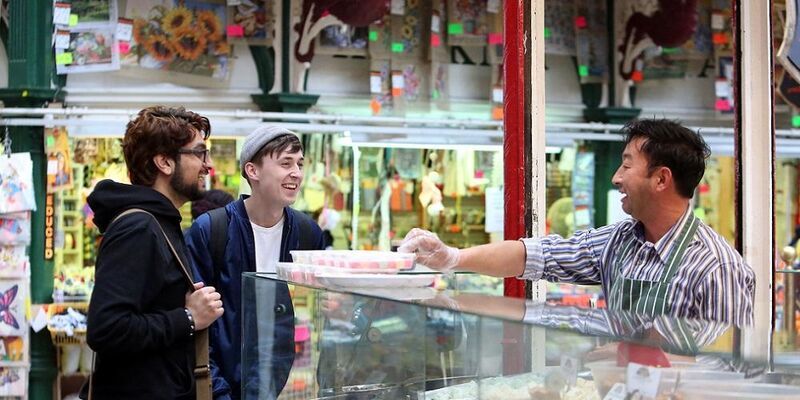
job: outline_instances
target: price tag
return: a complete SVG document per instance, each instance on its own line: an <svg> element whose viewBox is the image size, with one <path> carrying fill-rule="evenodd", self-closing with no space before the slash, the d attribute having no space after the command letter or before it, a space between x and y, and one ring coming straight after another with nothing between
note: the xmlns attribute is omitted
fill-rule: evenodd
<svg viewBox="0 0 800 400"><path fill-rule="evenodd" d="M500 0L488 0L487 3L487 12L495 14L499 12L500 10Z"/></svg>
<svg viewBox="0 0 800 400"><path fill-rule="evenodd" d="M132 38L132 34L133 24L131 20L125 19L119 19L117 26L116 33L116 38L120 41L125 41L129 42Z"/></svg>
<svg viewBox="0 0 800 400"><path fill-rule="evenodd" d="M731 83L727 80L715 80L715 91L716 97L731 97Z"/></svg>
<svg viewBox="0 0 800 400"><path fill-rule="evenodd" d="M61 65L65 65L72 64L73 62L73 57L71 52L64 52L62 53L56 54L56 64Z"/></svg>
<svg viewBox="0 0 800 400"><path fill-rule="evenodd" d="M404 76L400 73L393 73L392 76L392 88L395 89L404 89Z"/></svg>
<svg viewBox="0 0 800 400"><path fill-rule="evenodd" d="M661 375L661 370L657 368L635 363L629 363L627 368L626 379L626 385L628 393L637 393L644 397L655 398L658 393L658 389Z"/></svg>
<svg viewBox="0 0 800 400"><path fill-rule="evenodd" d="M70 14L69 17L69 21L68 25L71 27L73 27L77 25L79 19L77 14Z"/></svg>
<svg viewBox="0 0 800 400"><path fill-rule="evenodd" d="M498 103L502 103L503 101L503 88L501 87L494 87L492 90L492 102Z"/></svg>
<svg viewBox="0 0 800 400"><path fill-rule="evenodd" d="M68 3L55 3L54 10L53 19L53 23L57 25L68 25L71 11L71 5Z"/></svg>
<svg viewBox="0 0 800 400"><path fill-rule="evenodd" d="M441 29L441 20L439 16L434 14L431 18L431 31L435 33L440 33Z"/></svg>
<svg viewBox="0 0 800 400"><path fill-rule="evenodd" d="M374 74L370 76L370 93L375 93L377 94L382 93L382 80L380 75L378 74Z"/></svg>
<svg viewBox="0 0 800 400"><path fill-rule="evenodd" d="M124 41L119 41L118 44L119 53L125 55L123 54L128 54L130 51L130 42Z"/></svg>
<svg viewBox="0 0 800 400"><path fill-rule="evenodd" d="M391 0L391 7L390 11L392 15L401 15L401 16L405 14L405 0Z"/></svg>
<svg viewBox="0 0 800 400"><path fill-rule="evenodd" d="M624 383L615 383L608 392L602 400L625 400L627 395L627 391L626 387Z"/></svg>
<svg viewBox="0 0 800 400"><path fill-rule="evenodd" d="M226 31L227 29L227 36L230 37L243 37L244 35L244 30L242 25L228 25Z"/></svg>
<svg viewBox="0 0 800 400"><path fill-rule="evenodd" d="M726 23L725 22L726 18L724 14L718 13L714 13L711 17L711 26L713 30L724 30L725 28Z"/></svg>
<svg viewBox="0 0 800 400"><path fill-rule="evenodd" d="M67 31L60 31L60 30L56 32L55 43L55 48L63 50L69 48L70 40L70 33Z"/></svg>

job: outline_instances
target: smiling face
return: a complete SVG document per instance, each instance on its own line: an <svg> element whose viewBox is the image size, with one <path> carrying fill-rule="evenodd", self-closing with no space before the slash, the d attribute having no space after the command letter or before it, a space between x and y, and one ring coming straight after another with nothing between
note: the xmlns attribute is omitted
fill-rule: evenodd
<svg viewBox="0 0 800 400"><path fill-rule="evenodd" d="M641 220L646 214L647 210L653 206L653 198L656 194L657 176L651 173L647 158L640 150L646 139L642 138L636 138L629 143L624 150L622 158L622 163L612 178L612 182L623 195L622 200L622 206L623 210L637 220Z"/></svg>
<svg viewBox="0 0 800 400"><path fill-rule="evenodd" d="M186 201L192 201L199 200L203 196L205 185L205 180L212 165L209 154L205 159L201 151L206 149L206 145L200 133L196 133L192 141L188 144L182 147L182 150L197 151L194 153L189 153L183 152L178 154L176 161L175 171L170 180L170 186L172 190Z"/></svg>
<svg viewBox="0 0 800 400"><path fill-rule="evenodd" d="M289 149L282 152L263 156L260 165L249 161L245 166L253 194L265 200L269 204L273 204L277 207L283 208L294 203L299 192L304 176L303 168L304 160L303 151L291 153Z"/></svg>

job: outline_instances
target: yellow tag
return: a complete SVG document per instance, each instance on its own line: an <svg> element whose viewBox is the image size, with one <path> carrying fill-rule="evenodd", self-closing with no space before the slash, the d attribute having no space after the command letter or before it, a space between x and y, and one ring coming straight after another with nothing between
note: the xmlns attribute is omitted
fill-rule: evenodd
<svg viewBox="0 0 800 400"><path fill-rule="evenodd" d="M56 64L61 65L72 64L73 62L73 57L71 52L65 52L56 55Z"/></svg>
<svg viewBox="0 0 800 400"><path fill-rule="evenodd" d="M78 23L78 15L76 14L70 14L69 19L69 26L76 26Z"/></svg>
<svg viewBox="0 0 800 400"><path fill-rule="evenodd" d="M30 297L27 297L25 303L25 310L26 320L30 321L32 319L31 306L32 306Z"/></svg>
<svg viewBox="0 0 800 400"><path fill-rule="evenodd" d="M22 94L20 95L23 97L27 97L29 94L27 90L23 90Z"/></svg>

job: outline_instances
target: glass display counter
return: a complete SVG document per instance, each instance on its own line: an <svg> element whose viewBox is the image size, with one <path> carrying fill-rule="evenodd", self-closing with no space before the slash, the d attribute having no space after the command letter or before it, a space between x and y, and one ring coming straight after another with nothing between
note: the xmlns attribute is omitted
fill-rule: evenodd
<svg viewBox="0 0 800 400"><path fill-rule="evenodd" d="M469 274L399 274L367 288L357 278L326 282L288 282L273 274L246 273L243 278L242 396L248 399L574 399L616 399L641 398L668 399L800 399L800 381L793 376L771 374L763 362L742 359L734 337L741 333L737 328L703 321L646 316L596 309L534 304L523 300L475 293L471 280L482 278ZM434 281L434 287L406 287L408 282L420 282L427 279ZM287 287L292 300L285 296Z"/></svg>

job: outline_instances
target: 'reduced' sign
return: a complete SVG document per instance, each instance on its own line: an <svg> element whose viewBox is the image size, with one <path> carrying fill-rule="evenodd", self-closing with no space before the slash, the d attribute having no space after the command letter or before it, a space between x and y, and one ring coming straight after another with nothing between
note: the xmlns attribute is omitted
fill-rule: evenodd
<svg viewBox="0 0 800 400"><path fill-rule="evenodd" d="M44 257L45 260L52 260L54 253L55 220L54 211L55 211L54 198L54 194L49 192L46 196L45 207L45 234Z"/></svg>

